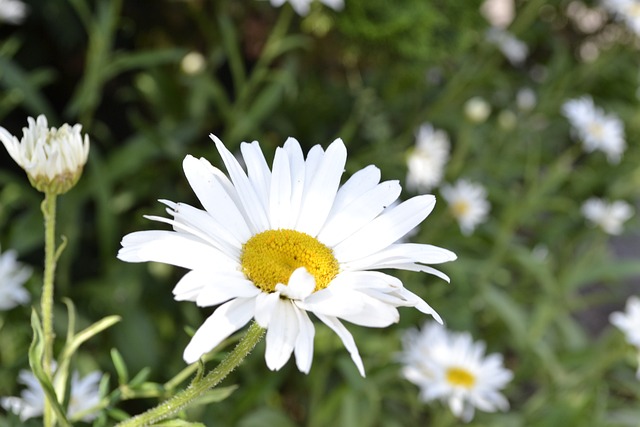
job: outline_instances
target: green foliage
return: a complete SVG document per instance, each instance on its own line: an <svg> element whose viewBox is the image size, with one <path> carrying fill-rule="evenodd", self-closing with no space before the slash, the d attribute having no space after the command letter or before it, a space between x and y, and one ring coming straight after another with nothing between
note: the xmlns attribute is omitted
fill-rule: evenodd
<svg viewBox="0 0 640 427"><path fill-rule="evenodd" d="M502 353L515 378L505 391L512 409L506 413L477 413L470 426L634 426L639 418L640 384L634 376L636 353L609 324L608 313L620 309L640 277L637 242L630 259L621 257L607 234L587 225L579 210L583 201L593 196L637 202L640 195L640 122L637 39L621 23L607 18L593 33L582 32L567 11L570 1L516 1L516 19L508 29L528 44L530 55L521 66L513 66L483 37L488 25L479 12L480 1L410 0L345 0L345 9L337 12L315 1L308 16L297 17L288 4L274 9L267 1L235 0L175 2L53 0L35 2L22 26L0 25L0 124L19 137L27 116L46 115L52 125L80 123L92 139L89 160L78 186L58 199L58 232L69 240L56 272L56 353L83 372L106 371L97 426L110 426L163 401L188 385L190 378L216 366L239 336L231 337L207 357L206 366L185 366L181 356L191 334L212 311L188 302L174 302L171 291L185 271L155 264L124 264L115 258L122 235L156 227L142 216L165 214L157 198L199 205L182 172L181 161L188 153L222 166L208 134L217 134L233 152L242 141L259 140L268 160L290 135L307 148L343 137L349 151L346 176L371 163L380 167L384 179L406 179L408 150L414 145L417 126L427 121L448 132L453 147L444 180L450 183L462 177L482 182L488 191L492 214L471 236L462 235L437 188L438 205L411 241L431 243L457 252L458 261L442 266L452 284L419 273L395 272L405 285L436 308L451 329L465 331L486 342L489 351ZM322 324L317 327L312 370L308 376L298 372L293 361L275 373L265 367L263 343L218 387L162 426L212 425L355 426L460 425L444 403L421 403L416 386L402 379L397 358L404 330L422 325L425 315L403 308L399 324L381 331L349 325L364 361L368 377L361 378L339 339ZM36 308L40 292L43 239L40 194L30 187L25 174L5 154L0 171L0 242L37 270L27 285ZM560 111L564 100L586 94L623 120L628 147L620 164L610 164L601 152L584 153ZM27 306L0 313L0 396L19 396L18 372L41 358L38 318ZM472 123L464 114L464 103L473 96L483 96L493 109L485 123ZM517 108L516 94L523 86L534 89L538 103L530 110ZM39 425L40 420L23 423L15 414L1 413L0 425ZM638 216L625 224L626 236L638 236ZM596 58L580 56L592 43L599 49ZM198 61L192 69L185 62L189 52ZM59 421L64 423L64 407L57 405ZM503 111L516 118L505 126ZM38 374L49 393L54 387Z"/></svg>

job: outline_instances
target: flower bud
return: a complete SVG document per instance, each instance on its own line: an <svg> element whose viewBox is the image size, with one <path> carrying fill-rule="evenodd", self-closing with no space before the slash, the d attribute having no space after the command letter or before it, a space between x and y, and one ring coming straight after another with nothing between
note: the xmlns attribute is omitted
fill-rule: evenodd
<svg viewBox="0 0 640 427"><path fill-rule="evenodd" d="M33 187L39 191L60 194L65 193L75 185L81 176L83 167L87 160L89 149L89 140L88 135L81 136L81 125L77 124L72 127L65 123L61 128L48 127L46 116L40 115L35 119L28 117L29 128L23 128L23 136L21 141L0 126L0 139L11 156L26 172Z"/></svg>

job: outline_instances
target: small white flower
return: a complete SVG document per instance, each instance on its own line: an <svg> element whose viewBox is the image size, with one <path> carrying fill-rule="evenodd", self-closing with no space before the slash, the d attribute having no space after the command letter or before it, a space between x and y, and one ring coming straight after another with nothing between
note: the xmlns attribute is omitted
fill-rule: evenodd
<svg viewBox="0 0 640 427"><path fill-rule="evenodd" d="M69 402L67 410L67 418L73 418L77 415L83 414L81 420L87 422L91 421L97 417L97 413L93 411L86 413L99 404L100 400L99 384L102 377L102 372L95 371L80 379L78 371L72 374L69 392L70 392ZM0 398L0 405L5 409L18 415L22 421L32 418L41 416L44 410L45 394L39 382L32 372L25 370L21 370L17 381L27 387L21 391L21 397L4 397Z"/></svg>
<svg viewBox="0 0 640 427"><path fill-rule="evenodd" d="M509 26L515 17L515 9L514 0L485 0L480 8L480 12L493 27L503 28L503 29Z"/></svg>
<svg viewBox="0 0 640 427"><path fill-rule="evenodd" d="M419 128L416 138L416 146L411 150L407 160L408 171L407 178L407 187L420 192L428 191L440 184L443 176L444 170L449 158L449 154L450 146L449 139L445 131L434 129L432 125L428 124L424 124Z"/></svg>
<svg viewBox="0 0 640 427"><path fill-rule="evenodd" d="M481 97L477 96L471 98L467 100L464 106L464 111L467 118L471 121L475 123L483 123L489 116L491 112L491 107L488 102Z"/></svg>
<svg viewBox="0 0 640 427"><path fill-rule="evenodd" d="M487 41L496 46L513 66L521 65L525 61L528 54L528 48L526 44L512 35L512 34L505 30L493 27L486 31L486 37Z"/></svg>
<svg viewBox="0 0 640 427"><path fill-rule="evenodd" d="M603 2L604 6L616 15L618 19L621 19L636 35L640 35L640 0L604 0Z"/></svg>
<svg viewBox="0 0 640 427"><path fill-rule="evenodd" d="M0 254L0 310L8 310L20 305L27 304L30 300L30 295L27 290L23 287L24 283L29 279L32 273L30 268L21 264L17 260L17 253L12 249Z"/></svg>
<svg viewBox="0 0 640 427"><path fill-rule="evenodd" d="M26 16L28 8L26 4L19 0L0 0L0 22L4 21L8 23L17 25L22 23Z"/></svg>
<svg viewBox="0 0 640 427"><path fill-rule="evenodd" d="M452 186L446 185L442 187L441 192L443 196L449 205L449 209L458 222L462 232L466 235L471 234L477 225L486 221L490 208L490 204L487 199L487 194L486 190L482 185L461 179Z"/></svg>
<svg viewBox="0 0 640 427"><path fill-rule="evenodd" d="M52 191L58 194L62 194L74 186L80 177L88 156L89 148L88 134L82 137L81 133L81 125L77 124L72 127L66 124L58 129L54 127L49 128L46 117L40 114L35 121L32 117L28 118L29 128L23 128L23 136L20 141L9 133L5 128L0 127L0 139L11 156L27 173L32 185L41 192Z"/></svg>
<svg viewBox="0 0 640 427"><path fill-rule="evenodd" d="M502 355L496 354L485 355L485 346L482 341L474 343L469 333L453 333L446 330L443 326L430 322L420 330L409 330L403 338L403 351L400 358L404 365L402 372L404 377L419 387L421 400L428 402L437 399L447 403L455 416L467 422L472 419L476 408L485 412L506 411L509 407L509 403L500 391L514 377L511 372L503 367Z"/></svg>
<svg viewBox="0 0 640 427"><path fill-rule="evenodd" d="M565 102L562 108L562 111L569 121L578 137L582 142L584 150L588 152L599 150L605 153L610 163L618 163L625 149L625 144L624 129L622 121L616 116L612 114L605 114L601 108L595 106L591 97L587 96Z"/></svg>
<svg viewBox="0 0 640 427"><path fill-rule="evenodd" d="M282 6L285 2L289 2L298 15L304 16L308 14L310 9L310 5L313 0L270 0L272 6L277 7ZM339 10L343 9L344 5L344 0L319 0L319 1L335 10Z"/></svg>
<svg viewBox="0 0 640 427"><path fill-rule="evenodd" d="M640 379L640 299L636 296L630 296L627 301L624 312L615 312L610 314L609 321L623 332L628 343L634 346L638 351L638 368L636 376Z"/></svg>
<svg viewBox="0 0 640 427"><path fill-rule="evenodd" d="M325 151L318 145L312 147L305 160L299 143L293 137L277 149L270 169L257 141L240 144L248 174L219 139L212 136L230 177L202 158L185 157L183 166L186 177L205 210L164 200L173 219L148 217L172 225L175 231L141 231L124 236L118 258L130 262L162 262L190 269L173 290L176 300L194 301L198 306L219 306L196 332L182 355L187 363L193 363L251 320L267 329L265 360L270 370L279 370L294 354L298 370L308 373L312 363L315 328L309 316L311 312L340 337L362 375L364 368L353 337L340 320L371 327L386 327L400 320L397 307L409 306L440 319L437 313L422 299L404 287L399 279L374 269L397 269L426 272L449 279L428 265L454 260L456 255L447 250L426 244L397 243L400 239L428 216L436 203L433 195L418 196L390 208L402 191L398 181L380 182L380 170L373 165L362 169L340 186L347 155L342 139L335 140Z"/></svg>
<svg viewBox="0 0 640 427"><path fill-rule="evenodd" d="M609 203L604 200L596 198L589 198L582 206L582 213L586 219L603 229L607 233L613 235L617 235L622 232L624 223L633 216L633 207L624 201L616 201Z"/></svg>

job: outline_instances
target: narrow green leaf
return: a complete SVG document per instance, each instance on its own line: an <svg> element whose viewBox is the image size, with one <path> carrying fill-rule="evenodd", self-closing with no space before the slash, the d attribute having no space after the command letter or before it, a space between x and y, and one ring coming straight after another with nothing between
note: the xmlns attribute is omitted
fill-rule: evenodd
<svg viewBox="0 0 640 427"><path fill-rule="evenodd" d="M72 356L82 343L118 322L121 320L121 316L112 315L104 318L83 330L74 336L74 338L70 343L66 344L62 352L61 359L69 358Z"/></svg>
<svg viewBox="0 0 640 427"><path fill-rule="evenodd" d="M67 419L64 411L57 399L56 393L48 376L44 371L42 361L44 353L44 340L42 328L40 321L35 309L32 309L31 322L33 333L33 339L29 348L28 355L30 367L33 373L40 383L48 401L49 401L57 417L57 420L63 427L72 426Z"/></svg>
<svg viewBox="0 0 640 427"><path fill-rule="evenodd" d="M128 384L129 377L128 370L124 361L124 360L118 350L112 347L110 354L111 354L112 361L116 370L118 377L118 381L120 385Z"/></svg>

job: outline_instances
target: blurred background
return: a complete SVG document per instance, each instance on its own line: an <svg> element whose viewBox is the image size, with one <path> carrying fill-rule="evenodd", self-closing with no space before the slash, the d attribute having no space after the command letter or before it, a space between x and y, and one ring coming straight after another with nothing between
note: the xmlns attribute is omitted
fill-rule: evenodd
<svg viewBox="0 0 640 427"><path fill-rule="evenodd" d="M418 129L427 122L448 135L450 153L440 181L427 188L405 188L402 199L424 191L437 195L437 208L409 240L438 245L456 251L459 260L442 266L452 283L419 273L394 273L441 314L450 330L467 331L487 344L488 351L501 353L515 377L504 392L512 407L507 413L478 413L469 426L637 426L640 419L640 382L635 378L636 352L609 322L609 313L622 309L627 296L640 292L640 223L636 215L626 222L620 235L613 237L584 217L580 207L591 197L625 201L637 209L640 192L640 40L632 24L599 2L569 0L457 1L435 0L347 0L340 11L314 1L306 15L298 15L288 3L279 8L260 0L29 0L23 18L0 21L0 125L19 138L29 116L46 115L51 126L80 123L92 142L88 161L78 186L58 200L58 231L70 240L56 271L56 329L64 337L67 315L61 297L70 297L78 308L79 328L113 313L122 316L122 322L84 344L74 363L82 373L97 369L111 374L110 391L119 387L109 350L117 348L132 375L148 367L148 381L163 384L185 367L181 356L190 334L213 310L173 300L171 290L185 271L159 264L126 264L115 259L121 237L132 231L159 228L141 216L165 214L159 198L199 205L182 172L181 161L189 153L223 167L208 133L217 134L233 152L242 141L258 140L268 160L289 135L298 139L305 149L342 137L349 150L346 176L371 163L380 167L384 179L407 180L408 161L415 152ZM459 425L444 404L420 402L417 387L401 378L398 359L403 331L421 325L426 317L413 309L402 309L400 323L383 331L347 325L357 341L368 375L361 379L338 337L322 325L317 328L314 362L310 375L300 374L291 361L278 373L265 368L263 343L224 384L240 386L221 402L195 407L187 415L212 426L366 426ZM35 302L39 299L43 245L41 194L31 188L23 170L5 153L0 155L0 242L3 249L17 249L21 261L34 267L35 273L27 285ZM619 163L611 163L601 151L586 152L562 109L565 101L590 95L597 106L622 120L627 147ZM19 394L16 373L28 367L27 351L31 338L28 305L0 313L0 396ZM464 178L484 186L491 211L469 234L462 232L440 189ZM122 410L136 414L157 403L157 399L132 399L116 404ZM2 412L0 425L22 425L15 416Z"/></svg>

